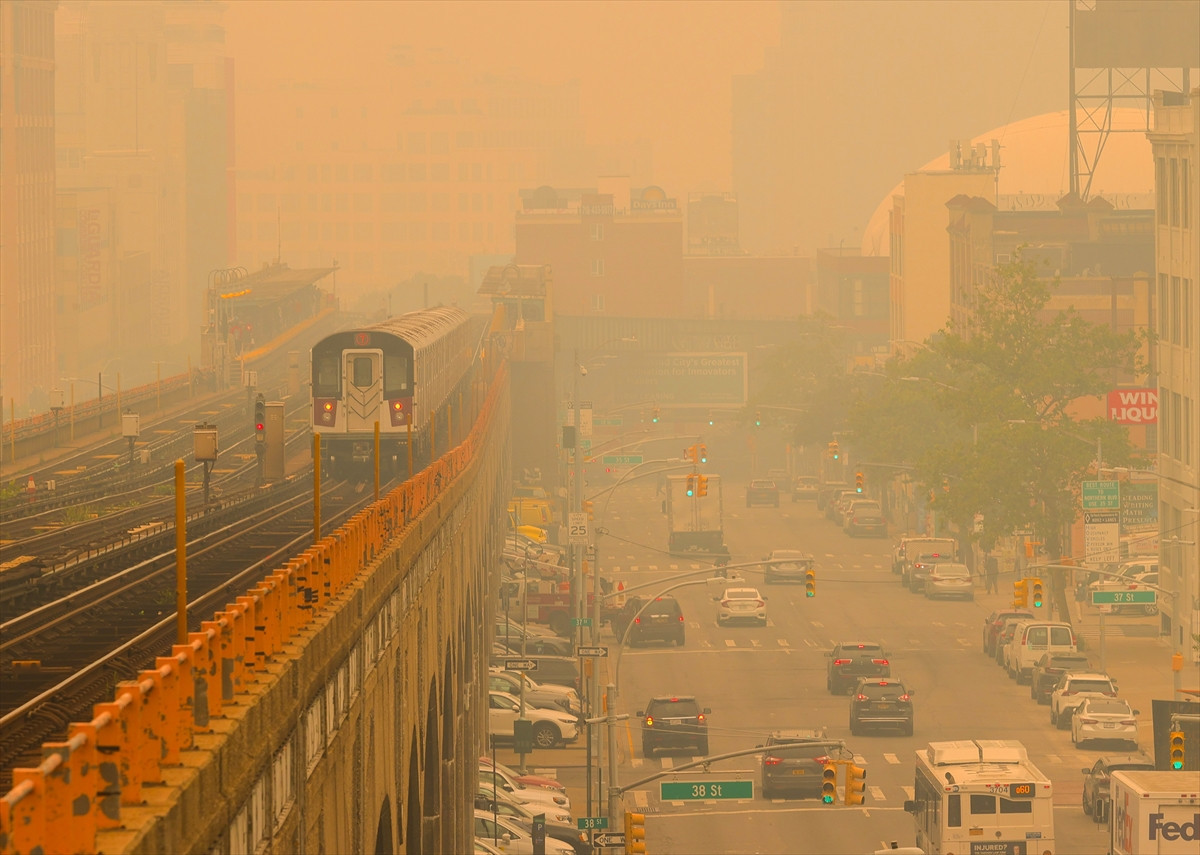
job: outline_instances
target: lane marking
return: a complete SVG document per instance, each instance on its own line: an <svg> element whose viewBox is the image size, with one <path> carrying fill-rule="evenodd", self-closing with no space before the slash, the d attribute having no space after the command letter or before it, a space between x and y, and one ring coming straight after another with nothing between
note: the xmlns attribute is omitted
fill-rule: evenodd
<svg viewBox="0 0 1200 855"><path fill-rule="evenodd" d="M778 644L782 647L789 647L789 641L784 638L777 638L776 640Z"/></svg>
<svg viewBox="0 0 1200 855"><path fill-rule="evenodd" d="M752 638L751 641L752 646L756 648L762 648L762 642L756 638Z"/></svg>
<svg viewBox="0 0 1200 855"><path fill-rule="evenodd" d="M885 801L887 800L881 787L875 786L869 786L869 792L873 801Z"/></svg>
<svg viewBox="0 0 1200 855"><path fill-rule="evenodd" d="M901 763L897 755L893 753L884 753L883 758L884 756L885 761L891 764L895 765Z"/></svg>
<svg viewBox="0 0 1200 855"><path fill-rule="evenodd" d="M647 807L648 803L648 791L644 790L633 790L633 799L636 806L643 809Z"/></svg>
<svg viewBox="0 0 1200 855"><path fill-rule="evenodd" d="M813 627L818 628L823 628L823 623L814 620L810 622Z"/></svg>
<svg viewBox="0 0 1200 855"><path fill-rule="evenodd" d="M673 768L673 759L670 757L663 757L659 759L663 769L669 769Z"/></svg>
<svg viewBox="0 0 1200 855"><path fill-rule="evenodd" d="M727 647L731 648L737 646L735 640L731 639L725 639L724 642Z"/></svg>

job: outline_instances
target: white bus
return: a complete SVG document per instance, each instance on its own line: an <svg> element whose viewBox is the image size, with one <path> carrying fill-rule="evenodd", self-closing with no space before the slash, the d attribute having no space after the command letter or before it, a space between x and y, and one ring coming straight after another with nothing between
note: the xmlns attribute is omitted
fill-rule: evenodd
<svg viewBox="0 0 1200 855"><path fill-rule="evenodd" d="M932 743L917 752L913 799L905 802L904 808L914 816L917 846L928 855L1052 855L1055 851L1051 781L1029 761L1024 745L1014 740L962 740Z"/></svg>

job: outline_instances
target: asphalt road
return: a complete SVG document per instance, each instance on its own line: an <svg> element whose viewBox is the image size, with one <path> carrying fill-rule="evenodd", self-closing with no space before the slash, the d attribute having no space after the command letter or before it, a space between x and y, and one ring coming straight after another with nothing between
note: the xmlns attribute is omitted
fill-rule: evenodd
<svg viewBox="0 0 1200 855"><path fill-rule="evenodd" d="M890 567L890 548L899 532L886 539L852 539L823 517L811 502L791 503L785 498L780 508L743 506L743 484L725 483L725 535L735 563L760 559L774 548L800 548L817 558L817 597L806 599L802 584L765 584L753 570L743 576L767 596L769 621L766 627L717 627L712 596L719 588L689 587L676 591L687 625L687 645L638 648L608 659L606 679L618 675L618 712L636 713L653 694L693 694L710 709L710 755L756 746L775 729L826 727L830 738L842 739L868 773L865 806L825 806L814 800L764 800L759 794L759 760L753 755L714 764L707 778L754 781L752 801L662 802L656 780L625 793L625 809L645 811L648 851L655 853L865 853L897 840L900 845L913 845L913 824L902 803L912 794L914 752L930 741L973 738L1021 740L1055 788L1057 853L1105 852L1105 833L1080 811L1081 769L1102 752L1075 750L1068 732L1051 728L1045 706L1038 706L981 651L981 628L990 603L929 601L902 588ZM906 738L895 731L850 737L847 696L831 696L825 688L826 652L836 640L877 640L887 649L894 674L914 687L915 734ZM602 573L629 586L659 581L701 565L666 555L666 523L652 482L624 485L596 524L611 532L597 541ZM621 724L618 736L619 779L623 784L691 761L688 755L642 758L637 723ZM579 748L559 754L559 762L570 764ZM678 772L679 781L699 777Z"/></svg>

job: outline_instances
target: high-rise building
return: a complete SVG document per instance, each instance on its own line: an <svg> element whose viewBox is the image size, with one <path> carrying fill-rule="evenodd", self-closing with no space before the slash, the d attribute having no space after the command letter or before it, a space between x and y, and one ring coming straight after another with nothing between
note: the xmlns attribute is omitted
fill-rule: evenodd
<svg viewBox="0 0 1200 855"><path fill-rule="evenodd" d="M20 413L46 409L55 379L54 277L55 229L55 78L54 2L11 0L0 5L0 404Z"/></svg>
<svg viewBox="0 0 1200 855"><path fill-rule="evenodd" d="M1158 397L1158 442L1159 514L1161 585L1174 594L1163 609L1169 620L1172 646L1192 663L1200 660L1195 638L1200 629L1200 549L1196 548L1200 537L1200 368L1200 86L1187 93L1155 92L1152 130L1147 134L1152 145L1155 168L1156 207L1154 214L1156 292L1154 319Z"/></svg>

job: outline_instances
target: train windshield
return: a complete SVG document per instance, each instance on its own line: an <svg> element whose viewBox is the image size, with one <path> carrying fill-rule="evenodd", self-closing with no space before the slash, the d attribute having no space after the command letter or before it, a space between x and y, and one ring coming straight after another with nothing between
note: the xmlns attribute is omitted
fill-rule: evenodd
<svg viewBox="0 0 1200 855"><path fill-rule="evenodd" d="M384 395L388 398L406 397L411 395L409 360L402 354L384 353Z"/></svg>
<svg viewBox="0 0 1200 855"><path fill-rule="evenodd" d="M339 363L340 353L335 351L319 353L314 357L313 382L313 397L338 397L340 390L340 367Z"/></svg>

